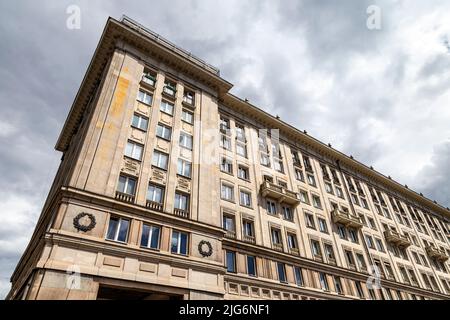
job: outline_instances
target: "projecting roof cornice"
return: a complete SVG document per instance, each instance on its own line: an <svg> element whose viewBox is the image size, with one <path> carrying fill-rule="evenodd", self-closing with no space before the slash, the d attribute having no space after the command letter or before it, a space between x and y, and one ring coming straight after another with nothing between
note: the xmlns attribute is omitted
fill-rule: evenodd
<svg viewBox="0 0 450 320"><path fill-rule="evenodd" d="M328 145L290 125L278 118L268 113L244 100L229 93L228 93L221 98L221 102L225 105L237 111L248 115L261 123L266 124L267 128L276 128L280 130L280 134L302 145L307 145L318 153L326 156L338 162L343 169L352 170L360 173L370 179L379 183L392 191L396 191L408 198L412 202L416 202L436 213L440 213L450 218L450 210L414 191L377 171L335 149Z"/></svg>
<svg viewBox="0 0 450 320"><path fill-rule="evenodd" d="M223 94L227 92L232 88L232 84L220 77L219 70L187 52L177 47L161 37L128 18L124 17L121 22L109 17L102 35L75 99L55 147L59 151L66 151L70 143L72 137L77 130L87 106L101 80L103 72L112 54L119 42L130 45L147 55L165 63L172 68L186 75L203 83L219 93Z"/></svg>

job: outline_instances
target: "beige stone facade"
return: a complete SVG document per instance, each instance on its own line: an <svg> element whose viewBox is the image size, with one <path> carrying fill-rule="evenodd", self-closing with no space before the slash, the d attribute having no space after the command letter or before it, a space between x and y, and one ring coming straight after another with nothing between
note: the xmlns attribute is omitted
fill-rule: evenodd
<svg viewBox="0 0 450 320"><path fill-rule="evenodd" d="M450 232L450 211L364 165L229 93L232 85L221 77L218 70L126 18L120 21L110 17L55 148L64 154L60 166L32 238L11 279L13 285L7 299L394 299L448 299L450 295Z"/></svg>

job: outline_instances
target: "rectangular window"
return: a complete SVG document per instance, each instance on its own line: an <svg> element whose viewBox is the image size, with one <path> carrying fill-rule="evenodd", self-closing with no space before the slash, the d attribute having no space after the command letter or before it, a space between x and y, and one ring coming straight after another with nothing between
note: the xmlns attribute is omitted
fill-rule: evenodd
<svg viewBox="0 0 450 320"><path fill-rule="evenodd" d="M117 191L122 193L130 195L134 195L135 194L136 184L136 179L128 176L120 175L119 180Z"/></svg>
<svg viewBox="0 0 450 320"><path fill-rule="evenodd" d="M137 114L134 114L133 116L132 123L132 127L134 127L144 131L147 131L148 127L148 118L145 117Z"/></svg>
<svg viewBox="0 0 450 320"><path fill-rule="evenodd" d="M130 140L127 143L125 150L125 155L128 157L141 161L142 159L143 146Z"/></svg>
<svg viewBox="0 0 450 320"><path fill-rule="evenodd" d="M274 169L279 172L283 173L284 171L282 160L274 160Z"/></svg>
<svg viewBox="0 0 450 320"><path fill-rule="evenodd" d="M359 243L359 239L357 231L354 229L349 228L348 231L351 242L355 243Z"/></svg>
<svg viewBox="0 0 450 320"><path fill-rule="evenodd" d="M362 288L361 283L358 281L353 282L355 283L355 287L359 298L365 298L364 292Z"/></svg>
<svg viewBox="0 0 450 320"><path fill-rule="evenodd" d="M233 216L227 215L223 215L223 226L224 230L235 232L235 220Z"/></svg>
<svg viewBox="0 0 450 320"><path fill-rule="evenodd" d="M308 184L315 187L316 185L315 177L312 175L308 174L307 176Z"/></svg>
<svg viewBox="0 0 450 320"><path fill-rule="evenodd" d="M297 286L304 286L304 282L303 278L302 269L300 267L294 266L294 271L295 279Z"/></svg>
<svg viewBox="0 0 450 320"><path fill-rule="evenodd" d="M324 233L328 233L328 228L326 220L322 218L318 218L319 226L319 230Z"/></svg>
<svg viewBox="0 0 450 320"><path fill-rule="evenodd" d="M152 104L152 95L144 91L140 90L139 91L137 100L145 104L150 105Z"/></svg>
<svg viewBox="0 0 450 320"><path fill-rule="evenodd" d="M277 262L277 267L279 280L281 283L285 283L287 282L286 277L285 263Z"/></svg>
<svg viewBox="0 0 450 320"><path fill-rule="evenodd" d="M283 206L282 209L284 219L289 221L293 221L294 217L293 218L292 208L288 206Z"/></svg>
<svg viewBox="0 0 450 320"><path fill-rule="evenodd" d="M157 203L162 204L164 196L164 188L156 185L149 184L147 194L147 200L153 202Z"/></svg>
<svg viewBox="0 0 450 320"><path fill-rule="evenodd" d="M182 111L181 120L187 123L192 124L194 123L194 117L193 113L183 109Z"/></svg>
<svg viewBox="0 0 450 320"><path fill-rule="evenodd" d="M114 217L110 217L109 224L106 238L109 240L120 242L125 242L127 241L129 226L129 220L121 218Z"/></svg>
<svg viewBox="0 0 450 320"><path fill-rule="evenodd" d="M192 166L191 162L182 159L178 159L177 172L177 174L188 178L191 178L191 174Z"/></svg>
<svg viewBox="0 0 450 320"><path fill-rule="evenodd" d="M319 196L313 195L312 196L314 208L315 207L319 209L322 209L322 206L321 201Z"/></svg>
<svg viewBox="0 0 450 320"><path fill-rule="evenodd" d="M221 198L224 200L233 201L234 199L234 187L227 184L222 183L221 188Z"/></svg>
<svg viewBox="0 0 450 320"><path fill-rule="evenodd" d="M177 231L173 231L172 233L171 248L171 253L175 254L186 255L188 254L188 234L186 233L181 232Z"/></svg>
<svg viewBox="0 0 450 320"><path fill-rule="evenodd" d="M231 140L228 136L224 135L221 135L220 142L220 147L227 150L231 150Z"/></svg>
<svg viewBox="0 0 450 320"><path fill-rule="evenodd" d="M162 124L158 124L157 127L156 132L156 136L163 139L170 141L171 139L172 129L169 127Z"/></svg>
<svg viewBox="0 0 450 320"><path fill-rule="evenodd" d="M160 106L160 111L167 114L172 115L173 115L174 105L172 103L162 100Z"/></svg>
<svg viewBox="0 0 450 320"><path fill-rule="evenodd" d="M221 171L229 174L233 174L233 166L232 161L224 157L223 159L222 157L221 165L220 167Z"/></svg>
<svg viewBox="0 0 450 320"><path fill-rule="evenodd" d="M349 250L344 250L344 251L348 265L348 266L352 268L353 266L353 269L356 265L355 264L354 255L353 257L353 252Z"/></svg>
<svg viewBox="0 0 450 320"><path fill-rule="evenodd" d="M193 92L189 91L185 91L183 95L183 102L191 106L194 106L194 100L195 94Z"/></svg>
<svg viewBox="0 0 450 320"><path fill-rule="evenodd" d="M377 238L375 238L377 250L381 252L385 252L385 250L381 239Z"/></svg>
<svg viewBox="0 0 450 320"><path fill-rule="evenodd" d="M158 250L157 249L159 248L160 234L160 227L146 224L143 224L142 230L141 243L141 247Z"/></svg>
<svg viewBox="0 0 450 320"><path fill-rule="evenodd" d="M371 249L375 249L374 241L373 240L372 236L368 235L365 235L366 242L368 247Z"/></svg>
<svg viewBox="0 0 450 320"><path fill-rule="evenodd" d="M325 255L327 259L327 261L331 263L335 263L335 257L334 250L332 245L328 243L324 243L324 249Z"/></svg>
<svg viewBox="0 0 450 320"><path fill-rule="evenodd" d="M272 243L276 245L280 245L282 244L281 233L279 229L273 228L271 230L272 239Z"/></svg>
<svg viewBox="0 0 450 320"><path fill-rule="evenodd" d="M275 215L277 214L276 204L275 202L271 200L267 200L266 203L266 207L268 214Z"/></svg>
<svg viewBox="0 0 450 320"><path fill-rule="evenodd" d="M168 164L168 155L159 151L155 150L153 154L152 165L161 169L166 170L167 170Z"/></svg>
<svg viewBox="0 0 450 320"><path fill-rule="evenodd" d="M341 294L343 294L343 289L341 281L341 278L337 276L333 276L334 282L336 293Z"/></svg>
<svg viewBox="0 0 450 320"><path fill-rule="evenodd" d="M327 277L325 273L321 272L319 272L319 280L322 290L327 291L329 291L329 286Z"/></svg>
<svg viewBox="0 0 450 320"><path fill-rule="evenodd" d="M306 213L305 212L306 226L309 228L315 229L316 228L315 225L314 216L312 214Z"/></svg>
<svg viewBox="0 0 450 320"><path fill-rule="evenodd" d="M179 145L182 147L187 149L192 150L193 146L193 138L191 135L182 132L181 134L180 132Z"/></svg>
<svg viewBox="0 0 450 320"><path fill-rule="evenodd" d="M341 188L339 187L335 187L336 195L340 198L344 199L344 195Z"/></svg>
<svg viewBox="0 0 450 320"><path fill-rule="evenodd" d="M296 234L292 233L288 233L287 236L287 240L289 249L297 249L298 247L297 243L297 239Z"/></svg>
<svg viewBox="0 0 450 320"><path fill-rule="evenodd" d="M299 169L295 169L295 171L296 179L300 181L304 182L304 175L303 170Z"/></svg>
<svg viewBox="0 0 450 320"><path fill-rule="evenodd" d="M249 172L248 168L244 167L240 165L239 164L238 171L238 178L249 181Z"/></svg>
<svg viewBox="0 0 450 320"><path fill-rule="evenodd" d="M228 251L227 249L226 254L226 262L227 272L234 273L236 273L236 253L232 251Z"/></svg>
<svg viewBox="0 0 450 320"><path fill-rule="evenodd" d="M318 258L322 258L322 255L319 241L311 239L311 249L313 256Z"/></svg>
<svg viewBox="0 0 450 320"><path fill-rule="evenodd" d="M364 256L360 253L356 253L356 260L358 264L360 271L367 271L367 267Z"/></svg>
<svg viewBox="0 0 450 320"><path fill-rule="evenodd" d="M246 158L247 156L247 148L245 143L237 142L236 145L236 153L241 156Z"/></svg>
<svg viewBox="0 0 450 320"><path fill-rule="evenodd" d="M240 191L240 205L248 207L251 207L251 194L248 192L241 190Z"/></svg>
<svg viewBox="0 0 450 320"><path fill-rule="evenodd" d="M176 191L175 198L175 209L182 210L187 212L188 211L189 203L189 196L185 194L177 192Z"/></svg>
<svg viewBox="0 0 450 320"><path fill-rule="evenodd" d="M236 135L236 139L242 142L244 142L246 141L245 134L245 130L244 126L237 124L236 123L235 129Z"/></svg>
<svg viewBox="0 0 450 320"><path fill-rule="evenodd" d="M325 188L326 192L330 194L334 194L333 192L333 188L331 184L332 183L325 183Z"/></svg>
<svg viewBox="0 0 450 320"><path fill-rule="evenodd" d="M254 237L253 226L253 222L249 220L243 220L243 230L244 236L250 237Z"/></svg>
<svg viewBox="0 0 450 320"><path fill-rule="evenodd" d="M249 276L257 277L256 268L256 258L253 256L249 256L248 254L247 259L247 272Z"/></svg>
<svg viewBox="0 0 450 320"><path fill-rule="evenodd" d="M261 153L261 165L268 167L270 166L270 160L268 155L264 153Z"/></svg>
<svg viewBox="0 0 450 320"><path fill-rule="evenodd" d="M344 226L340 224L337 225L337 226L339 237L344 240L347 240L347 231L345 227L346 226Z"/></svg>
<svg viewBox="0 0 450 320"><path fill-rule="evenodd" d="M301 190L299 191L300 197L300 201L306 204L309 204L310 203L308 193L305 191Z"/></svg>

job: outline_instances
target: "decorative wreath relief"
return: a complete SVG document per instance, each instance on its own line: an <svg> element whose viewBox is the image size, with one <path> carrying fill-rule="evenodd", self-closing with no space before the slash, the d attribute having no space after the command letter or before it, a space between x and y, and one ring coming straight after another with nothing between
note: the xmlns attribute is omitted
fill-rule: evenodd
<svg viewBox="0 0 450 320"><path fill-rule="evenodd" d="M76 229L85 232L92 230L95 226L96 224L96 220L94 215L87 213L79 213L73 220L73 224Z"/></svg>
<svg viewBox="0 0 450 320"><path fill-rule="evenodd" d="M210 257L212 254L213 253L213 249L211 243L207 241L203 240L199 242L198 246L198 250L200 254L204 257Z"/></svg>

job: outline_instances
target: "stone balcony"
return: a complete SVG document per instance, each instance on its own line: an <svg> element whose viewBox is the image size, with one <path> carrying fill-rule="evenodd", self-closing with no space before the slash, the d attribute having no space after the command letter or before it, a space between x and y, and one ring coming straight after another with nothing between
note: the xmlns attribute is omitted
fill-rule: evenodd
<svg viewBox="0 0 450 320"><path fill-rule="evenodd" d="M182 218L189 219L189 212L185 210L175 208L174 211L174 215Z"/></svg>
<svg viewBox="0 0 450 320"><path fill-rule="evenodd" d="M256 242L255 237L253 236L243 235L242 241L243 239L243 241L248 243L255 244Z"/></svg>
<svg viewBox="0 0 450 320"><path fill-rule="evenodd" d="M284 245L280 244L273 243L272 246L273 249L277 251L283 252L284 250L283 251L283 246Z"/></svg>
<svg viewBox="0 0 450 320"><path fill-rule="evenodd" d="M225 237L229 239L236 239L236 232L232 230L226 230L226 232Z"/></svg>
<svg viewBox="0 0 450 320"><path fill-rule="evenodd" d="M401 247L405 248L410 246L411 244L410 239L405 235L401 234L398 232L394 230L386 230L385 232L384 230L384 235L387 242L391 243L399 247Z"/></svg>
<svg viewBox="0 0 450 320"><path fill-rule="evenodd" d="M332 219L334 223L339 223L344 225L347 227L355 228L357 229L362 228L363 224L359 216L356 216L352 215L348 212L343 211L341 210L335 209L332 213Z"/></svg>
<svg viewBox="0 0 450 320"><path fill-rule="evenodd" d="M156 211L161 212L163 211L163 204L161 203L148 200L146 202L146 208Z"/></svg>
<svg viewBox="0 0 450 320"><path fill-rule="evenodd" d="M285 188L268 181L262 183L260 190L263 197L268 197L272 198L276 200L280 203L285 203L295 207L299 205L300 201L298 193L288 190Z"/></svg>
<svg viewBox="0 0 450 320"><path fill-rule="evenodd" d="M117 191L116 192L115 198L120 201L130 203L134 203L135 196L130 194L124 193Z"/></svg>
<svg viewBox="0 0 450 320"><path fill-rule="evenodd" d="M427 251L428 256L439 261L444 262L448 260L449 258L444 250L441 249L434 246L429 245L425 247L426 253Z"/></svg>

